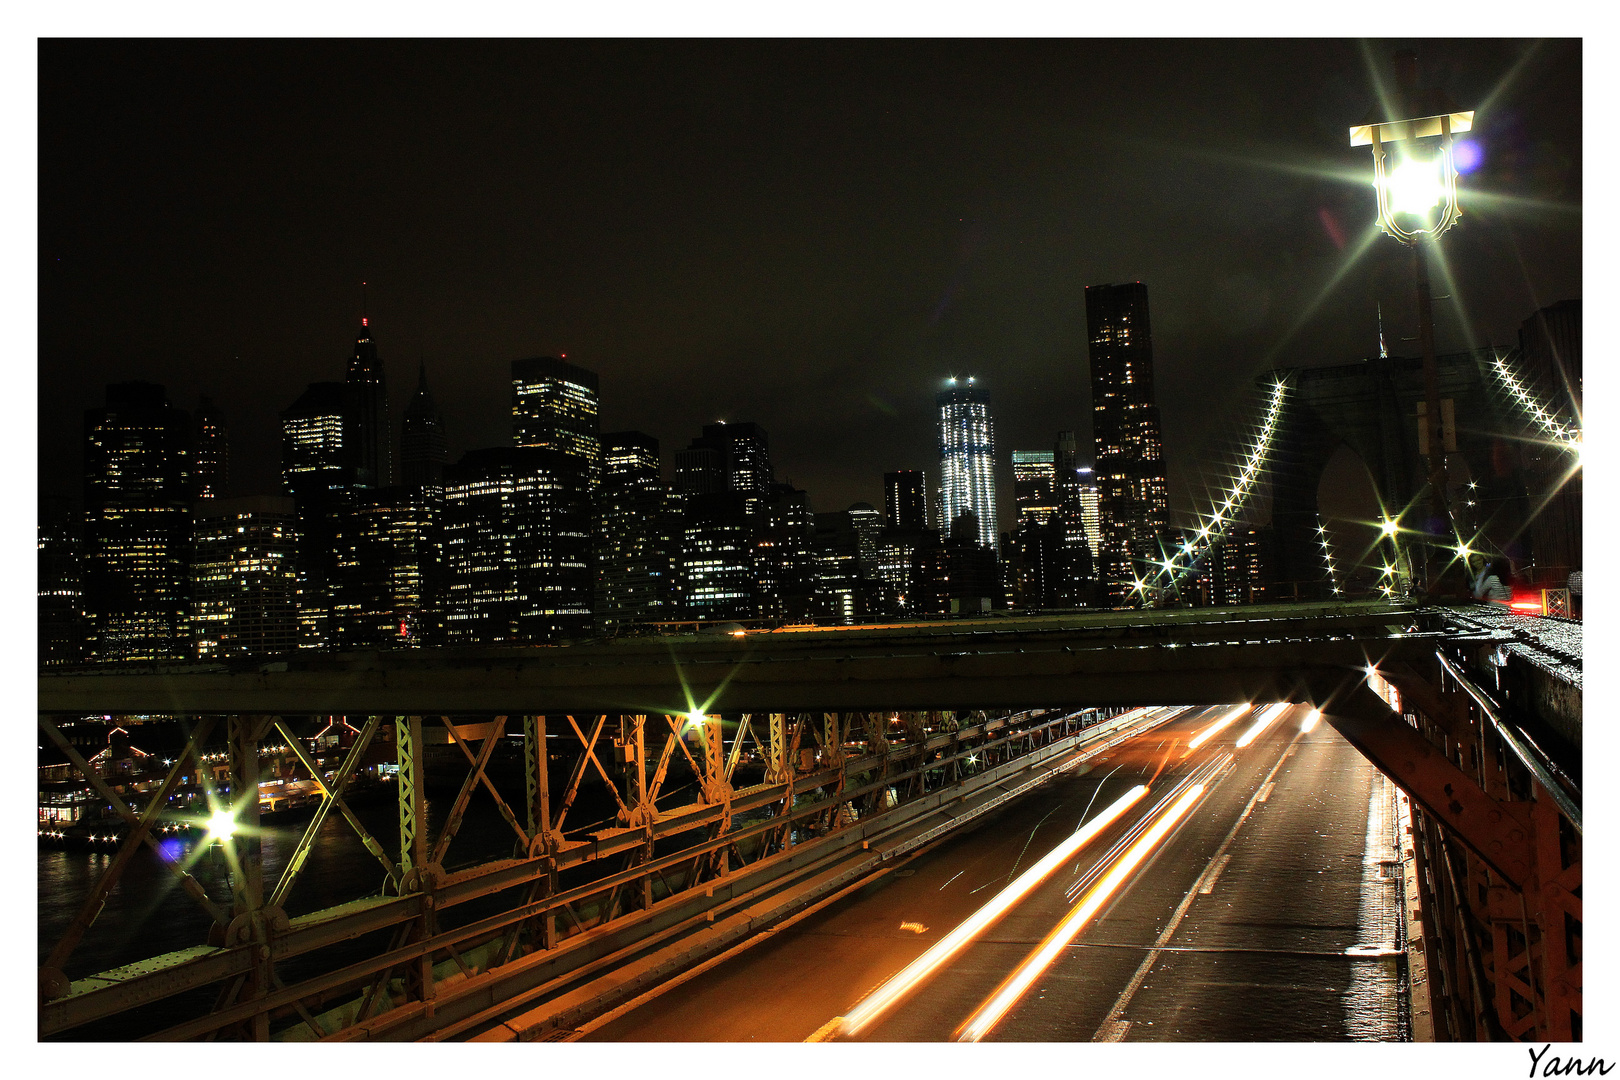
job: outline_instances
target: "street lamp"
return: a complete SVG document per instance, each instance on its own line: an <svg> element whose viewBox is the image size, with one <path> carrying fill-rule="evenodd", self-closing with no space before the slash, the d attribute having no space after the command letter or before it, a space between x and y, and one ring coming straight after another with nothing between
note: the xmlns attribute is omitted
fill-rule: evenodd
<svg viewBox="0 0 1620 1080"><path fill-rule="evenodd" d="M1474 112L1461 110L1443 90L1417 88L1416 51L1404 50L1395 54L1396 92L1391 99L1376 104L1362 123L1350 128L1350 145L1372 147L1379 222L1384 232L1412 249L1425 389L1424 427L1430 490L1430 534L1451 524L1446 499L1446 471L1433 334L1432 300L1424 245L1436 242L1459 218L1451 136L1471 130ZM1426 571L1427 585L1431 592L1439 583Z"/></svg>

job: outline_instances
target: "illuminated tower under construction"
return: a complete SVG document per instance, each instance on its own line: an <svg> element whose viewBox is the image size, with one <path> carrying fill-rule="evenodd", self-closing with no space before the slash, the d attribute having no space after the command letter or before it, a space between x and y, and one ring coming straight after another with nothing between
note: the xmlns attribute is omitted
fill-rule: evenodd
<svg viewBox="0 0 1620 1080"><path fill-rule="evenodd" d="M978 543L993 550L997 548L997 519L993 470L994 456L994 436L987 392L975 385L973 377L959 380L953 377L935 399L940 410L941 530L948 533L956 520L965 510L976 514Z"/></svg>

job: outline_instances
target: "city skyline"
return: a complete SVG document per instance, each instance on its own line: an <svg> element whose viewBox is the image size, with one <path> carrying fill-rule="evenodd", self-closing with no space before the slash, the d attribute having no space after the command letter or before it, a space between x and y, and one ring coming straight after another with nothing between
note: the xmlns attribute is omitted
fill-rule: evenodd
<svg viewBox="0 0 1620 1080"><path fill-rule="evenodd" d="M1101 280L1144 280L1152 286L1172 512L1185 512L1201 490L1196 459L1224 448L1212 416L1236 411L1265 363L1338 363L1376 354L1379 303L1392 353L1411 353L1405 260L1377 245L1314 310L1310 303L1372 220L1370 186L1301 172L1365 169L1342 133L1365 112L1372 86L1357 42L901 43L515 43L438 45L444 69L477 74L424 121L440 132L458 115L496 122L488 97L538 57L560 61L565 99L534 114L573 153L539 200L507 179L536 151L527 138L497 139L434 169L408 152L402 111L421 90L385 81L361 99L345 93L342 55L433 46L319 43L222 46L46 44L42 51L40 454L42 491L72 495L79 469L73 422L105 383L147 378L188 411L207 393L232 434L231 493L275 491L275 416L305 383L334 378L359 313L368 313L400 392L423 362L445 421L450 457L505 441L497 380L514 358L564 354L602 378L603 430L644 430L672 449L707 422L748 419L772 430L777 474L809 492L819 510L881 500L883 472L933 466L926 393L953 372L993 387L1004 448L1040 448L1068 427L1090 442L1081 290ZM1440 350L1497 342L1540 305L1580 294L1578 210L1579 180L1579 43L1419 42L1423 76L1479 112L1485 171L1466 178L1499 198L1465 202L1464 226L1450 237L1470 334L1451 303L1438 307ZM1282 118L1252 160L1212 159L1215 128L1172 153L1167 142L1234 103L1227 90L1173 122L1184 78L1142 98L1123 97L1107 80L1134 62L1148 73L1262 67ZM72 171L91 139L60 124L106 79L160 52L180 75L209 84L229 58L248 59L242 88L176 104L164 79L120 101L105 120L153 136L136 148L117 140L125 183L117 192ZM686 132L708 115L727 119L691 157L660 136L635 161L676 186L661 196L625 177L592 186L617 152L591 131L643 138L652 113ZM140 221L110 231L107 216L177 184L196 195L158 238ZM581 101L571 77L639 63L635 92ZM926 167L903 170L876 148L929 116ZM352 131L357 177L339 181L310 155ZM810 136L832 139L843 181L796 150ZM229 272L207 275L220 257L202 229L241 239ZM771 65L786 64L813 88L796 107ZM647 88L678 70L687 78L662 106L648 105ZM748 164L725 183L703 187L708 161ZM275 90L295 120L276 121L250 95ZM295 92L267 61L286 57L312 84ZM487 236L497 221L511 222L534 255ZM735 60L725 81L683 61L709 56ZM953 89L926 73L949 58L969 81ZM291 196L243 206L272 173ZM1121 149L1111 172L1076 156L1088 147ZM970 176L947 182L940 155L966 154ZM1001 460L1001 525L1012 520L1008 464ZM281 163L266 163L261 148L272 131L287 147ZM437 251L456 271L425 274L421 257ZM1152 140L1114 134L1151 115ZM1060 63L1071 52L1096 60L1081 76ZM1554 206L1528 210L1499 196L1537 197ZM171 104L187 123L152 129ZM1383 64L1392 46L1368 42L1368 59ZM446 196L410 215L412 194ZM314 107L323 92L341 107L329 118ZM214 186L183 179L205 163ZM140 275L114 269L139 256Z"/></svg>

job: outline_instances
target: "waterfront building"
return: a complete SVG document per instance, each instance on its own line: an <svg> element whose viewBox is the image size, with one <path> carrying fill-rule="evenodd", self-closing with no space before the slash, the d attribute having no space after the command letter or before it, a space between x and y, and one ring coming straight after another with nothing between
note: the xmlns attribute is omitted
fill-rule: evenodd
<svg viewBox="0 0 1620 1080"><path fill-rule="evenodd" d="M922 470L900 470L884 474L885 500L885 524L888 528L910 530L927 529L928 523L925 478Z"/></svg>
<svg viewBox="0 0 1620 1080"><path fill-rule="evenodd" d="M238 498L214 498L198 502L194 514L194 539L190 567L191 591L191 627L196 658L203 660L225 660L257 657L289 652L297 647L298 532L295 502L289 497L262 496Z"/></svg>
<svg viewBox="0 0 1620 1080"><path fill-rule="evenodd" d="M513 441L516 446L548 449L572 456L583 464L590 488L594 490L600 478L600 445L598 379L596 373L567 362L564 358L539 357L514 361L511 366L513 393Z"/></svg>
<svg viewBox="0 0 1620 1080"><path fill-rule="evenodd" d="M452 644L539 643L588 632L592 613L591 524L588 472L584 455L537 447L505 447L471 451L445 469L443 535L445 639Z"/></svg>
<svg viewBox="0 0 1620 1080"><path fill-rule="evenodd" d="M444 424L426 380L425 362L419 365L419 384L403 415L400 440L400 484L409 491L418 492L432 499L442 498L444 468L448 461L448 443Z"/></svg>
<svg viewBox="0 0 1620 1080"><path fill-rule="evenodd" d="M1110 600L1117 605L1130 599L1130 584L1146 563L1157 556L1161 535L1168 527L1168 497L1158 408L1154 393L1152 340L1147 288L1140 282L1090 286L1085 289L1092 397L1095 477L1099 490L1101 575Z"/></svg>
<svg viewBox="0 0 1620 1080"><path fill-rule="evenodd" d="M89 657L98 661L145 661L183 658L189 655L187 564L191 527L191 479L192 427L189 415L171 405L162 386L141 381L108 385L104 405L85 412L83 589Z"/></svg>
<svg viewBox="0 0 1620 1080"><path fill-rule="evenodd" d="M963 380L952 378L936 398L939 414L942 526L946 533L952 532L959 517L968 511L974 515L978 543L994 551L997 541L994 469L994 437L988 394L970 377Z"/></svg>

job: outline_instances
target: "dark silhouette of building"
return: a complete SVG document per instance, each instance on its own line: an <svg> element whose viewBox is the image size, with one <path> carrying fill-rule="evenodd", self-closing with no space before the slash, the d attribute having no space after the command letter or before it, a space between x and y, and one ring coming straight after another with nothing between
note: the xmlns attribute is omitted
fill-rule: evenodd
<svg viewBox="0 0 1620 1080"><path fill-rule="evenodd" d="M194 438L195 457L193 473L195 498L200 500L226 497L228 493L229 473L228 437L223 418L214 402L208 396L202 396L194 418L195 423Z"/></svg>
<svg viewBox="0 0 1620 1080"><path fill-rule="evenodd" d="M597 588L595 610L601 628L610 632L676 618L675 564L680 532L679 501L662 481L658 441L634 430L602 436L602 481L598 493L598 531L596 539Z"/></svg>
<svg viewBox="0 0 1620 1080"><path fill-rule="evenodd" d="M353 486L360 488L374 489L387 486L391 481L390 448L390 425L383 365L369 327L369 318L362 317L362 326L345 376L347 433L345 439Z"/></svg>
<svg viewBox="0 0 1620 1080"><path fill-rule="evenodd" d="M1168 498L1159 415L1154 392L1152 343L1147 288L1139 282L1090 286L1085 289L1092 395L1095 478L1098 485L1101 522L1100 571L1109 599L1117 604L1130 600L1130 582L1138 575L1139 565L1158 556L1160 536L1168 529Z"/></svg>
<svg viewBox="0 0 1620 1080"><path fill-rule="evenodd" d="M83 605L82 571L83 547L79 514L68 511L64 504L48 505L42 500L37 542L38 663L42 666L59 666L81 663L85 658L86 633Z"/></svg>
<svg viewBox="0 0 1620 1080"><path fill-rule="evenodd" d="M587 633L591 624L592 587L589 483L584 455L536 447L506 447L471 451L446 468L443 554L445 570L445 637L450 644L539 643Z"/></svg>
<svg viewBox="0 0 1620 1080"><path fill-rule="evenodd" d="M600 479L600 436L597 374L560 358L539 357L513 361L512 366L514 444L521 447L544 448L570 455L582 462L590 486L593 490Z"/></svg>
<svg viewBox="0 0 1620 1080"><path fill-rule="evenodd" d="M774 476L769 454L767 432L756 423L721 423L704 425L701 436L676 455L676 485L681 494L705 494L718 491L733 491L743 498L746 512L751 519L759 516L771 492Z"/></svg>
<svg viewBox="0 0 1620 1080"><path fill-rule="evenodd" d="M444 424L426 380L424 361L419 367L419 384L403 414L400 441L400 482L405 489L436 499L442 497L444 468L448 461L448 442Z"/></svg>
<svg viewBox="0 0 1620 1080"><path fill-rule="evenodd" d="M949 538L915 548L911 570L910 609L920 615L966 614L1006 607L1006 595L995 550L978 542L980 523L969 509L958 516Z"/></svg>
<svg viewBox="0 0 1620 1080"><path fill-rule="evenodd" d="M298 645L298 525L294 500L284 497L213 498L196 505L191 563L191 627L196 657L205 660L243 659L293 651Z"/></svg>
<svg viewBox="0 0 1620 1080"><path fill-rule="evenodd" d="M901 470L884 474L885 498L885 525L893 529L919 530L928 528L925 477L921 470Z"/></svg>
<svg viewBox="0 0 1620 1080"><path fill-rule="evenodd" d="M107 386L105 405L85 412L83 589L90 659L104 661L179 659L189 655L187 564L190 540L192 427L189 415L169 404L163 386L139 381Z"/></svg>

